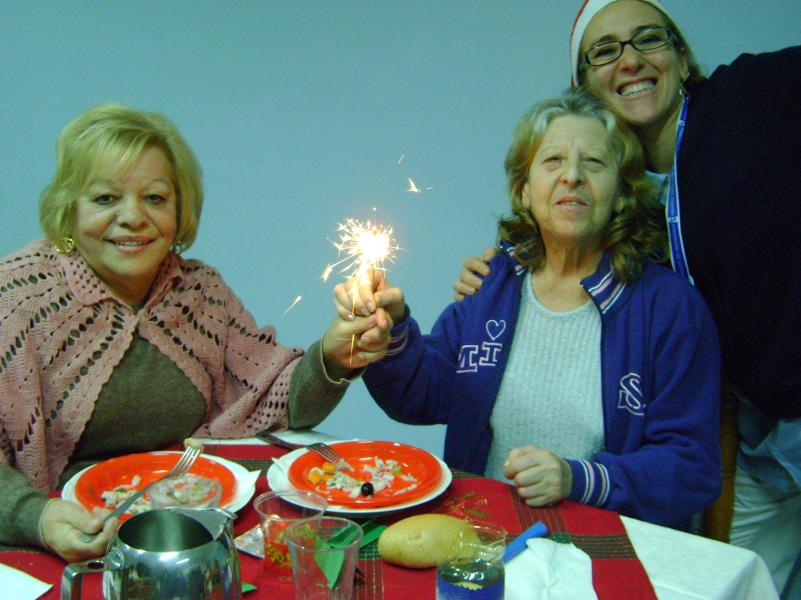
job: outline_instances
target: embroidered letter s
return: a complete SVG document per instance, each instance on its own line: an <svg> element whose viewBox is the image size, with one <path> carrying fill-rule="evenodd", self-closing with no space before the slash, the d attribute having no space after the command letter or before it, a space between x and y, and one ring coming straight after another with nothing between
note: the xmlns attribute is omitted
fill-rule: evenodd
<svg viewBox="0 0 801 600"><path fill-rule="evenodd" d="M618 408L624 409L636 416L644 416L644 411L645 405L643 402L641 386L641 378L639 374L635 373L629 373L621 378L619 393Z"/></svg>

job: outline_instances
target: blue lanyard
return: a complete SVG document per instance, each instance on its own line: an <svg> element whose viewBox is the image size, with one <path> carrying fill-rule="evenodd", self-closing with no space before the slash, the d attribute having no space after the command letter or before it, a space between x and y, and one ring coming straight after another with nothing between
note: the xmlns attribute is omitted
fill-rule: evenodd
<svg viewBox="0 0 801 600"><path fill-rule="evenodd" d="M689 102L686 95L683 99L677 125L674 158L671 171L668 180L668 195L665 209L670 250L671 261L674 271L686 277L692 285L695 285L688 266L681 229L681 217L678 184L678 158L683 138Z"/></svg>

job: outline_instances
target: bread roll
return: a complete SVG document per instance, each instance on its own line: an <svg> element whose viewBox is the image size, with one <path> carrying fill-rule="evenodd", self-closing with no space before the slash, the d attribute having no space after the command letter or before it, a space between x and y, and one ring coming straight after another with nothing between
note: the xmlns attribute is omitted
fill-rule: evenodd
<svg viewBox="0 0 801 600"><path fill-rule="evenodd" d="M383 531L378 541L378 551L382 558L391 563L412 568L426 568L436 566L446 559L461 535L466 543L478 543L478 537L469 522L445 514L422 514L403 519L388 527Z"/></svg>

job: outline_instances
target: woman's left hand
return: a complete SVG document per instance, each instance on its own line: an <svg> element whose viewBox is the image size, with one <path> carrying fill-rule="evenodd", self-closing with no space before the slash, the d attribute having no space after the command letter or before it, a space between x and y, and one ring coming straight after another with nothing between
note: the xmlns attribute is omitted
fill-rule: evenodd
<svg viewBox="0 0 801 600"><path fill-rule="evenodd" d="M334 379L344 378L353 370L363 367L384 357L390 341L390 331L392 327L392 320L384 310L380 308L368 317L355 316L351 321L336 317L322 340L323 355L327 372Z"/></svg>
<svg viewBox="0 0 801 600"><path fill-rule="evenodd" d="M504 473L506 477L513 480L519 496L530 506L551 506L568 497L572 486L572 474L569 464L564 460L550 451L534 446L526 446L511 450L504 467Z"/></svg>
<svg viewBox="0 0 801 600"><path fill-rule="evenodd" d="M394 286L387 280L384 272L378 269L371 269L362 275L354 275L345 283L338 284L334 289L334 307L338 314L345 320L351 320L356 315L367 316L383 308L386 312L396 323L402 319L405 311L405 302L402 290Z"/></svg>

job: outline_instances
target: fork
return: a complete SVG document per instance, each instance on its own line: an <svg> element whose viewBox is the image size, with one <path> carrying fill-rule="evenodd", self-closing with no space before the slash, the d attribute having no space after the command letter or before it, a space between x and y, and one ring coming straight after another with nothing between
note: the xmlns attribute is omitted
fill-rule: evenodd
<svg viewBox="0 0 801 600"><path fill-rule="evenodd" d="M336 465L341 459L348 469L353 469L353 467L332 447L322 442L316 442L305 447L309 450L315 452L320 455L328 461Z"/></svg>
<svg viewBox="0 0 801 600"><path fill-rule="evenodd" d="M177 462L166 474L143 487L117 507L114 511L104 518L104 522L111 518L120 516L125 513L132 504L138 499L152 486L160 481L168 478L179 477L187 473L203 450L203 447L198 442L191 440ZM81 540L85 542L91 542L99 533L93 534L81 533Z"/></svg>

